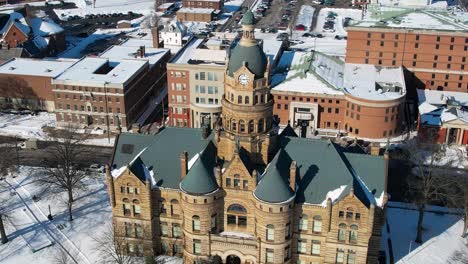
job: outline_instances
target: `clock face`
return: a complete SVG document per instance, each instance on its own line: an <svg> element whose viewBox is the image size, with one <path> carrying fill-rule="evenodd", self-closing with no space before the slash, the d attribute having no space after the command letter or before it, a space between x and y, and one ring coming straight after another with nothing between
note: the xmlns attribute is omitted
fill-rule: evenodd
<svg viewBox="0 0 468 264"><path fill-rule="evenodd" d="M245 85L248 83L250 78L248 78L250 77L244 74L241 74L238 79L240 84Z"/></svg>

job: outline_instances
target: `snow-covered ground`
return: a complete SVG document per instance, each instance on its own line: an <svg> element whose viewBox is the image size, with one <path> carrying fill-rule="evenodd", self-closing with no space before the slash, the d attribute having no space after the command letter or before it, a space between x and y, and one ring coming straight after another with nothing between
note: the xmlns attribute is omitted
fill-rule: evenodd
<svg viewBox="0 0 468 264"><path fill-rule="evenodd" d="M343 26L343 22L345 17L349 17L353 19L350 23L354 23L358 21L362 20L362 11L358 9L331 8L322 8L318 15L316 26L314 31L319 32L323 34L334 35L332 36L339 35L343 36L347 35L347 33ZM329 12L333 12L337 14L337 15L334 21L335 22L334 27L335 32L324 32L323 29L324 23L325 25L326 18Z"/></svg>
<svg viewBox="0 0 468 264"><path fill-rule="evenodd" d="M23 139L29 139L48 140L50 139L47 135L43 130L43 127L55 127L56 125L55 114L51 113L40 113L34 116L28 115L24 115L4 114L0 113L0 135L7 136L16 136ZM107 138L92 138L88 139L83 143L89 145L110 146L114 145L115 138L111 136L110 143ZM100 134L96 132L90 134Z"/></svg>
<svg viewBox="0 0 468 264"><path fill-rule="evenodd" d="M17 136L21 138L28 138L45 139L46 135L43 131L41 127L48 126L55 126L55 114L49 113L40 113L36 116L26 115L2 114L0 112L0 135L11 136Z"/></svg>
<svg viewBox="0 0 468 264"><path fill-rule="evenodd" d="M74 205L74 222L67 222L68 216L66 212L65 196L61 194L57 195L48 194L46 190L35 182L35 176L39 173L43 173L40 168L21 167L19 176L15 178L8 178L8 185L3 181L0 187L0 199L9 203L6 207L10 216L9 222L15 223L15 227L7 223L6 227L10 242L0 246L0 263L10 264L23 263L31 263L44 264L53 262L51 258L61 248L71 253L78 263L96 263L91 260L98 259L98 254L94 249L93 239L104 231L106 226L111 220L111 211L106 190L104 175L87 178L86 183L89 189L85 192L77 193ZM25 241L34 242L37 234L43 234L39 237L42 241L45 238L53 241L53 245L33 253ZM48 205L50 205L54 221L48 221L46 216L49 212ZM34 195L40 198L36 203L31 199ZM20 226L16 225L20 221L25 224ZM25 221L25 212L29 215Z"/></svg>
<svg viewBox="0 0 468 264"><path fill-rule="evenodd" d="M424 216L423 233L423 243L420 245L414 242L416 235L416 230L418 215L416 208L412 205L401 203L391 202L388 204L386 225L382 228L382 248L387 251L387 263L389 263L388 246L387 238L391 240L393 255L395 263L408 264L433 264L448 263L452 256L457 250L468 254L467 239L461 237L463 224L462 215L458 214L456 210L449 210L446 208L434 206L428 207Z"/></svg>
<svg viewBox="0 0 468 264"><path fill-rule="evenodd" d="M67 1L75 3L78 8L72 9L54 9L54 11L60 19L67 19L67 17L73 15L77 15L83 17L88 14L103 14L122 13L126 13L130 11L136 13L147 15L154 11L154 0L96 0L96 5L93 9L92 0L69 0Z"/></svg>
<svg viewBox="0 0 468 264"><path fill-rule="evenodd" d="M91 176L86 179L88 190L76 193L73 213L74 221L69 223L64 194L51 195L35 181L35 176L43 172L41 168L27 167L21 167L18 176L14 178L9 177L6 181L0 182L0 200L6 201L5 207L9 216L6 226L9 242L0 246L0 264L20 264L24 263L47 264L54 263L53 257L60 251L68 251L78 264L99 264L99 253L95 249L96 245L94 239L100 237L111 223L111 209L106 188L105 177L102 173ZM169 264L182 264L182 260L174 257L161 257ZM46 217L49 213L49 204L54 218L51 222ZM36 195L39 199L34 202L32 197ZM39 250L34 253L31 246ZM41 249L41 245L46 247Z"/></svg>
<svg viewBox="0 0 468 264"><path fill-rule="evenodd" d="M302 5L300 11L297 16L295 23L295 25L302 25L306 27L306 31L311 31L310 29L312 22L315 10L316 9L311 6L307 5Z"/></svg>

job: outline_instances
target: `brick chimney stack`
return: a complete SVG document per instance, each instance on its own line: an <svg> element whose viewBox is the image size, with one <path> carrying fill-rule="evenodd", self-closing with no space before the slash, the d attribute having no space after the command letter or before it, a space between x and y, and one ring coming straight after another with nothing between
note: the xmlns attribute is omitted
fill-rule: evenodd
<svg viewBox="0 0 468 264"><path fill-rule="evenodd" d="M183 151L180 155L180 159L181 173L181 179L183 179L186 175L188 171L188 153L187 151Z"/></svg>
<svg viewBox="0 0 468 264"><path fill-rule="evenodd" d="M296 162L294 161L292 161L290 167L290 187L295 193L296 189L296 172L297 174Z"/></svg>
<svg viewBox="0 0 468 264"><path fill-rule="evenodd" d="M158 48L160 47L159 40L159 32L158 25L154 25L154 27L153 25L151 29L153 44L153 48Z"/></svg>

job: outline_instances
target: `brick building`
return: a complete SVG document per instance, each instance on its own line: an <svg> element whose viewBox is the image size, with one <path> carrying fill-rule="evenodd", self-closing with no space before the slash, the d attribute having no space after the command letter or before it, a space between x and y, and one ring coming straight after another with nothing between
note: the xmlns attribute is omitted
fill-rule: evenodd
<svg viewBox="0 0 468 264"><path fill-rule="evenodd" d="M126 132L139 118L153 98L160 93L165 77L165 64L168 60L170 55L169 50L140 47L133 47L113 46L98 57L86 57L77 62L65 72L53 79L57 124L62 125L72 122L84 127L98 128L115 130L120 126Z"/></svg>
<svg viewBox="0 0 468 264"><path fill-rule="evenodd" d="M174 126L200 128L204 124L212 126L221 112L221 103L224 92L224 84L227 51L230 47L234 38L233 34L223 34L204 41L200 39L194 39L188 43L183 51L167 65L168 73L167 73L169 92L169 114L170 124ZM276 62L281 55L283 46L281 41L271 40L263 40L261 43L265 52L271 61Z"/></svg>
<svg viewBox="0 0 468 264"><path fill-rule="evenodd" d="M449 144L468 145L468 94L466 93L440 91L426 90L418 90L419 104L418 133L421 138L422 138L428 141L444 144Z"/></svg>
<svg viewBox="0 0 468 264"><path fill-rule="evenodd" d="M68 68L74 64L77 60L73 59L59 59L55 60L49 59L45 59L41 60L37 59L13 58L0 65L0 104L6 108L17 107L50 111L54 111L55 109L53 90L53 86L51 80L62 73Z"/></svg>
<svg viewBox="0 0 468 264"><path fill-rule="evenodd" d="M208 8L218 10L223 10L224 6L224 0L183 0L182 3L183 7L194 8Z"/></svg>
<svg viewBox="0 0 468 264"><path fill-rule="evenodd" d="M272 94L275 100L274 114L278 116L281 127L285 127L288 123L295 129L297 134L305 137L309 137L316 133L323 134L345 134L352 137L365 138L384 138L399 135L403 122L407 122L404 113L404 106L406 95L406 85L402 67L377 67L372 65L345 63L336 58L316 52L312 55L302 52L288 52L282 57L277 68L282 69L289 69L286 74L281 71L272 77Z"/></svg>
<svg viewBox="0 0 468 264"><path fill-rule="evenodd" d="M466 68L468 56L468 26L464 25L455 15L449 14L445 11L434 11L399 8L396 12L388 12L378 9L380 20L365 20L347 28L348 35L346 57L346 63L362 63L386 66L403 66L415 77L413 85L420 89L428 89L444 91L468 92L468 72Z"/></svg>
<svg viewBox="0 0 468 264"><path fill-rule="evenodd" d="M287 136L286 132L278 136L272 129L273 101L269 87L269 61L254 39L253 14L248 11L243 17L243 38L233 50L227 66L224 82L225 95L222 100L222 120L211 134L208 127L201 129L168 127L156 135L122 134L117 139L111 164L107 168L107 185L112 210L115 235L125 242L123 252L130 255L147 256L163 254L183 257L183 263L199 263L210 259L215 263L287 263L348 263L378 263L382 226L387 198L386 185L388 158L352 153L330 141L313 140Z"/></svg>
<svg viewBox="0 0 468 264"><path fill-rule="evenodd" d="M206 22L210 22L214 20L216 16L215 9L211 8L200 8L184 7L180 9L179 9L176 14L178 22L179 21L189 21Z"/></svg>

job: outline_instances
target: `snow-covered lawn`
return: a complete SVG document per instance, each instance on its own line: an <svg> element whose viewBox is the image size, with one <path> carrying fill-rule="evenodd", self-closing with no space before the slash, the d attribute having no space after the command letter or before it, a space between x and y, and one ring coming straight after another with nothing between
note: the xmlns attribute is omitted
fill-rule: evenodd
<svg viewBox="0 0 468 264"><path fill-rule="evenodd" d="M7 179L9 186L3 181L0 187L0 198L8 203L7 207L8 213L11 217L9 222L15 223L15 227L7 223L6 227L10 242L0 246L0 263L10 264L25 263L47 264L52 262L51 258L61 248L69 251L80 264L99 263L94 261L98 259L98 254L94 249L93 239L104 231L107 225L111 220L111 209L109 204L104 175L86 178L86 183L89 189L85 192L77 193L73 211L74 221L69 223L63 195L51 195L42 187L35 182L35 175L43 172L40 168L26 167L21 167L19 177ZM34 243L41 242L45 240L53 241L53 245L33 253L26 241ZM49 204L54 218L53 222L47 219ZM35 195L40 199L35 202L31 199Z"/></svg>
<svg viewBox="0 0 468 264"><path fill-rule="evenodd" d="M340 35L344 36L348 34L347 33L343 26L344 18L348 17L352 18L351 23L362 20L362 11L358 9L331 8L322 8L319 12L316 25L314 31L319 32L323 34L334 35ZM327 16L329 12L333 12L337 14L337 15L334 21L335 22L334 27L335 32L324 32L323 29Z"/></svg>
<svg viewBox="0 0 468 264"><path fill-rule="evenodd" d="M130 11L141 14L146 15L150 14L154 9L154 0L96 0L96 6L94 9L92 4L92 0L71 0L67 1L75 3L78 8L72 9L54 9L54 11L60 19L65 19L69 16L73 15L77 15L83 17L87 14L103 14L122 13L126 13Z"/></svg>
<svg viewBox="0 0 468 264"><path fill-rule="evenodd" d="M461 211L453 210L449 210L443 207L429 206L424 216L423 233L423 243L420 245L415 242L418 213L412 205L401 203L389 202L387 212L387 219L386 223L390 232L387 232L387 226L384 226L382 230L382 248L387 251L387 263L389 263L389 255L387 238L390 238L392 246L394 259L395 263L428 264L433 264L448 263L455 251L461 251L468 254L468 248L465 244L467 239L461 237L463 224L462 215L458 214Z"/></svg>
<svg viewBox="0 0 468 264"><path fill-rule="evenodd" d="M306 27L306 31L311 31L310 27L311 27L312 22L315 10L316 9L311 6L307 5L302 5L295 22L295 25L302 25Z"/></svg>
<svg viewBox="0 0 468 264"><path fill-rule="evenodd" d="M0 135L11 136L17 136L21 138L28 138L45 139L46 135L42 129L42 127L47 126L55 126L55 114L51 113L40 113L36 116L26 115L4 114L0 114Z"/></svg>
<svg viewBox="0 0 468 264"><path fill-rule="evenodd" d="M16 136L23 139L51 140L43 129L45 127L55 127L56 125L55 114L51 113L40 113L34 116L29 115L5 114L0 113L0 135L7 136ZM115 138L111 136L110 143L106 137L101 137L92 137L86 140L83 144L105 146L113 146ZM77 130L78 134L84 132L97 135L102 134L101 131L91 131Z"/></svg>

